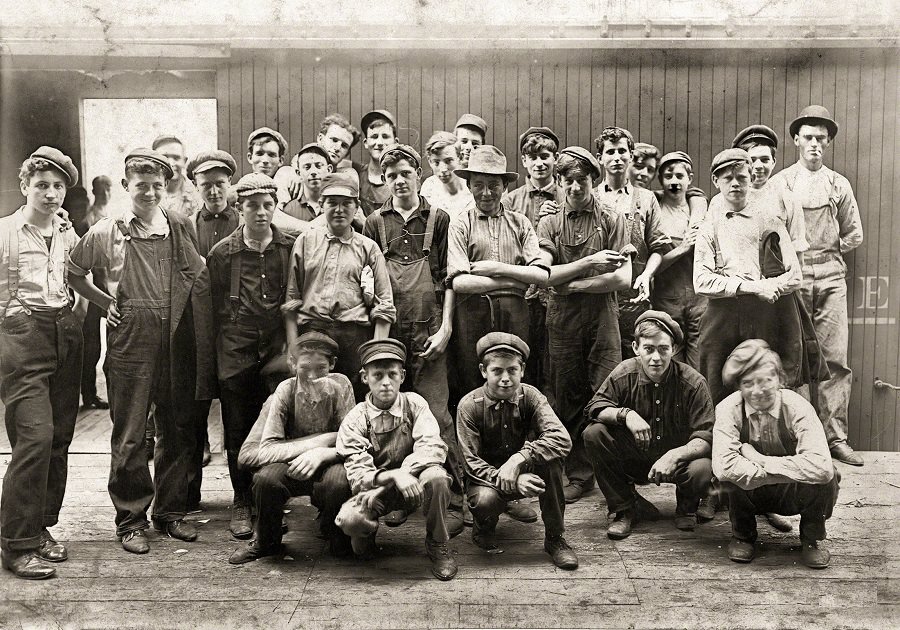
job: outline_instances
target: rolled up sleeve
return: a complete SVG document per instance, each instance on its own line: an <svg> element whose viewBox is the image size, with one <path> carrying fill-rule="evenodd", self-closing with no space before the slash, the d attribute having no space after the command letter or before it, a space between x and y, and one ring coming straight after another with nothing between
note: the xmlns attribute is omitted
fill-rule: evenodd
<svg viewBox="0 0 900 630"><path fill-rule="evenodd" d="M694 273L693 280L695 293L712 298L735 297L742 281L738 278L724 276L717 272L717 267L715 259L715 238L714 234L715 226L712 221L707 221L702 226L697 236L694 251Z"/></svg>
<svg viewBox="0 0 900 630"><path fill-rule="evenodd" d="M728 397L716 407L716 418L713 430L712 453L712 466L714 475L721 481L729 482L745 490L753 489L771 482L768 474L764 467L747 459L741 454L740 427L741 418L740 407L743 403L735 404L734 398Z"/></svg>
<svg viewBox="0 0 900 630"><path fill-rule="evenodd" d="M536 437L533 441L525 441L520 451L527 461L544 463L558 459L565 459L572 447L571 437L543 394L536 389L525 388L526 401L525 410L529 417L533 418Z"/></svg>
<svg viewBox="0 0 900 630"><path fill-rule="evenodd" d="M400 468L417 478L421 472L430 466L441 465L446 461L447 453L447 447L440 436L440 429L437 421L424 399L414 394L408 394L409 403L414 409L414 422L412 430L413 443L413 452L405 458Z"/></svg>
<svg viewBox="0 0 900 630"><path fill-rule="evenodd" d="M446 282L448 287L452 287L452 280L457 276L470 273L471 266L468 254L469 222L469 214L465 214L451 220L448 232L447 261L447 275Z"/></svg>
<svg viewBox="0 0 900 630"><path fill-rule="evenodd" d="M303 304L303 292L305 281L304 254L306 239L304 235L300 235L296 240L291 253L285 304L281 307L283 313L295 313L299 311Z"/></svg>
<svg viewBox="0 0 900 630"><path fill-rule="evenodd" d="M660 207L655 195L649 195L650 203L650 210L647 214L645 230L645 238L649 252L663 255L675 247L670 238L663 230L660 221Z"/></svg>
<svg viewBox="0 0 900 630"><path fill-rule="evenodd" d="M367 244L368 248L367 255L367 264L372 270L374 278L374 289L375 299L370 312L371 320L381 319L391 323L396 322L397 312L394 304L391 283L385 259L375 242L370 240Z"/></svg>
<svg viewBox="0 0 900 630"><path fill-rule="evenodd" d="M478 418L480 414L481 403L474 403L470 396L461 401L457 411L457 430L459 446L462 453L467 475L482 484L494 487L498 486L498 469L491 465L481 458L481 423Z"/></svg>

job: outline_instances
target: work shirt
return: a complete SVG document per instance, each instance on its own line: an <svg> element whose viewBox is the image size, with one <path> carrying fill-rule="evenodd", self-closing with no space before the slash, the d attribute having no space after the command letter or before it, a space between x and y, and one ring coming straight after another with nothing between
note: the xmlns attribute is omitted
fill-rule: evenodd
<svg viewBox="0 0 900 630"><path fill-rule="evenodd" d="M166 195L160 204L160 207L167 212L176 212L188 217L192 216L203 207L203 202L194 184L185 178L182 178L182 184L181 191L173 194L166 193Z"/></svg>
<svg viewBox="0 0 900 630"><path fill-rule="evenodd" d="M283 212L296 219L309 222L312 221L322 214L322 210L320 204L313 204L305 198L305 189L302 189L299 198L293 199L286 204L282 209Z"/></svg>
<svg viewBox="0 0 900 630"><path fill-rule="evenodd" d="M23 302L30 310L44 310L57 309L70 304L66 281L66 261L68 253L78 244L79 238L74 229L63 229L63 221L55 215L51 219L52 236L49 246L37 227L26 222L23 205L13 214L0 219L0 317L13 315L24 311ZM16 238L18 245L18 299L11 299L9 282L10 244L12 238Z"/></svg>
<svg viewBox="0 0 900 630"><path fill-rule="evenodd" d="M198 252L205 258L217 243L231 234L240 225L240 216L236 209L230 206L219 212L212 212L204 206L194 215L194 223L197 234L198 244Z"/></svg>
<svg viewBox="0 0 900 630"><path fill-rule="evenodd" d="M635 411L650 425L651 435L650 453L657 458L672 449L681 447L696 438L712 443L712 429L715 419L713 402L706 380L699 372L682 362L672 360L661 382L655 383L645 373L638 358L634 357L623 361L611 372L586 407L588 419L598 422L600 412L608 408L629 408Z"/></svg>
<svg viewBox="0 0 900 630"><path fill-rule="evenodd" d="M419 191L421 196L425 198L431 206L444 210L452 220L464 214L471 209L475 208L475 200L465 181L460 179L461 189L454 195L450 195L439 179L433 175L424 180Z"/></svg>
<svg viewBox="0 0 900 630"><path fill-rule="evenodd" d="M661 297L678 298L686 294L693 295L693 252L692 249L677 259L667 268L656 272L652 295ZM660 228L670 239L674 247L680 246L691 228L690 223L691 210L687 202L682 206L678 207L668 205L665 201L661 201L658 214Z"/></svg>
<svg viewBox="0 0 900 630"><path fill-rule="evenodd" d="M457 432L467 476L477 484L499 487L499 468L513 455L519 452L525 459L526 466L564 459L571 450L572 442L570 436L543 394L535 387L523 383L511 400L497 400L490 397L484 386L464 396L459 404L457 412Z"/></svg>
<svg viewBox="0 0 900 630"><path fill-rule="evenodd" d="M595 199L588 206L577 209L571 209L565 206L558 213L544 217L538 227L539 247L552 255L554 264L563 264L575 261L605 249L621 251L628 245L624 216L614 212L608 207L604 207Z"/></svg>
<svg viewBox="0 0 900 630"><path fill-rule="evenodd" d="M347 414L340 426L337 438L337 453L344 459L347 476L354 494L373 488L376 475L382 470L376 467L373 456L374 447L370 439L369 424L375 434L388 433L400 427L403 419L403 408L405 399L413 422L411 431L413 442L412 451L404 457L399 469L417 477L425 469L431 466L444 464L447 454L447 446L441 439L439 426L425 398L413 392L401 392L390 410L379 409L371 400L371 394L367 395L365 401L358 404Z"/></svg>
<svg viewBox="0 0 900 630"><path fill-rule="evenodd" d="M811 404L796 392L788 389L781 389L772 408L767 412L756 411L744 401L740 391L733 392L716 406L712 458L713 472L720 481L730 482L745 490L750 490L764 485L790 483L827 484L833 477L833 465L823 426ZM741 430L745 416L749 426L750 441L757 444L756 450L764 457L762 463L752 462L741 454ZM783 421L790 436L796 443L795 453L784 455L772 454L790 452L782 442L778 425Z"/></svg>
<svg viewBox="0 0 900 630"><path fill-rule="evenodd" d="M295 238L310 228L310 222L304 221L296 218L286 213L280 209L276 209L273 214L271 226L276 227L284 233Z"/></svg>
<svg viewBox="0 0 900 630"><path fill-rule="evenodd" d="M396 318L390 281L384 257L375 242L351 229L346 236L338 238L327 227L309 229L298 237L293 249L284 312L297 312L300 325L312 321L343 322L367 325L378 318L393 324ZM368 265L374 274L374 302L371 309L365 305L361 283L363 270Z"/></svg>
<svg viewBox="0 0 900 630"><path fill-rule="evenodd" d="M651 191L626 183L621 189L615 190L611 189L606 182L601 182L594 190L594 195L603 207L608 207L625 217L625 231L627 240L638 250L633 267L633 277L637 277L642 271L650 255L655 253L662 256L673 248L671 241L659 224L659 204L655 196ZM633 293L632 297L637 295L636 290L631 289L620 293L620 299Z"/></svg>
<svg viewBox="0 0 900 630"><path fill-rule="evenodd" d="M541 205L546 201L556 201L561 207L565 201L565 194L553 181L541 188L537 188L529 176L523 185L511 191L504 193L502 200L503 205L511 211L518 212L528 217L533 226L537 231Z"/></svg>
<svg viewBox="0 0 900 630"><path fill-rule="evenodd" d="M373 183L369 178L368 171L369 165L367 163L358 170L359 182L359 198L362 209L366 217L370 215L392 197L390 190L385 182Z"/></svg>

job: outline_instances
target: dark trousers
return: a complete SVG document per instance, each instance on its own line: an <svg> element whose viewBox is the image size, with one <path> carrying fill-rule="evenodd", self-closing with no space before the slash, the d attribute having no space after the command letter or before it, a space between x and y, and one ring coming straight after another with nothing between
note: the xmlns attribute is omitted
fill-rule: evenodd
<svg viewBox="0 0 900 630"><path fill-rule="evenodd" d="M190 469L188 479L188 495L187 503L188 507L197 507L201 499L201 489L203 474L203 456L208 437L208 419L212 400L196 400L194 404L193 412L194 422L194 443L190 458Z"/></svg>
<svg viewBox="0 0 900 630"><path fill-rule="evenodd" d="M632 434L626 427L594 423L587 427L583 433L583 438L596 475L598 485L606 499L608 511L614 513L631 509L636 501L634 484L648 484L647 474L657 459L664 454L639 450ZM701 498L706 494L712 480L711 459L705 456L680 465L675 471L676 499L676 515L694 514Z"/></svg>
<svg viewBox="0 0 900 630"><path fill-rule="evenodd" d="M354 395L357 402L363 401L368 391L367 386L361 381L359 373L361 366L358 350L359 346L373 338L373 326L354 323L342 322L312 321L299 326L298 334L303 334L310 331L316 331L326 334L338 343L339 347L334 372L344 374L350 380L354 390Z"/></svg>
<svg viewBox="0 0 900 630"><path fill-rule="evenodd" d="M826 539L825 521L831 516L838 497L840 476L839 472L835 469L833 479L827 484L813 484L793 483L766 485L750 490L744 490L731 483L722 482L722 489L727 493L730 502L729 513L733 535L736 539L752 542L757 539L756 514L772 513L801 516L799 531L801 541L810 542Z"/></svg>
<svg viewBox="0 0 900 630"><path fill-rule="evenodd" d="M548 538L562 535L565 530L564 520L565 504L563 489L563 461L558 459L536 465L529 471L539 476L545 483L545 490L539 497L539 504L545 529L545 534ZM499 519L499 515L505 511L508 501L524 498L518 492L505 493L493 487L477 484L470 479L467 488L467 496L476 531L493 531Z"/></svg>
<svg viewBox="0 0 900 630"><path fill-rule="evenodd" d="M160 319L160 309L134 307L127 310L121 323L108 332L108 350L104 370L107 378L111 416L113 423L111 442L111 466L108 489L116 511L117 535L148 527L147 510L153 501L153 519L160 522L180 520L186 512L188 482L195 431L194 420L194 378L173 378L171 371L175 363L181 368L195 365L189 333L182 324L170 344L169 321ZM155 405L156 442L154 456L154 474L151 478L144 445L144 435L151 402Z"/></svg>
<svg viewBox="0 0 900 630"><path fill-rule="evenodd" d="M81 400L86 403L96 399L98 395L96 384L97 375L96 370L101 354L100 324L103 312L97 305L90 303L82 327L84 342L83 360L81 370Z"/></svg>
<svg viewBox="0 0 900 630"><path fill-rule="evenodd" d="M334 523L342 504L351 497L351 493L343 463L339 462L330 466L321 468L313 478L301 481L288 476L288 464L284 463L269 464L258 470L253 476L252 492L257 515L256 536L258 544L265 548L280 544L282 539L282 524L283 508L290 498L297 496L309 496L312 504L320 510L320 532L330 541L345 536Z"/></svg>
<svg viewBox="0 0 900 630"><path fill-rule="evenodd" d="M423 488L423 495L422 510L424 514L426 523L426 537L430 540L437 542L449 542L449 534L446 523L446 513L449 505L451 494L450 484L451 480L448 473L444 467L439 465L432 465L425 469L419 474L418 478ZM402 495L396 488L392 487L381 497L381 505L382 509L376 510L376 516L380 517L396 510L403 510L409 513L413 512L418 507L409 505Z"/></svg>
<svg viewBox="0 0 900 630"><path fill-rule="evenodd" d="M78 377L82 356L81 324L68 307L58 311L15 314L5 318L0 325L0 396L6 408L5 424L12 451L3 482L0 509L0 546L4 552L37 549L42 528L54 526L57 522L66 487L68 449L73 436L78 408L79 387Z"/></svg>
<svg viewBox="0 0 900 630"><path fill-rule="evenodd" d="M526 364L526 372L531 382L546 395L551 406L555 406L555 398L550 377L550 358L546 316L547 312L546 306L536 296L526 300L529 311L529 344L531 352Z"/></svg>
<svg viewBox="0 0 900 630"><path fill-rule="evenodd" d="M694 294L692 290L685 291L680 295L665 296L659 295L653 295L653 308L667 313L678 323L684 334L684 343L672 357L676 360L684 362L697 370L699 365L699 342L702 318L707 306L708 301L706 297Z"/></svg>
<svg viewBox="0 0 900 630"><path fill-rule="evenodd" d="M253 476L251 471L238 466L238 456L241 448L256 421L268 395L267 387L258 367L254 367L229 378L219 381L220 397L224 434L224 445L227 458L229 473L236 500L249 502Z"/></svg>

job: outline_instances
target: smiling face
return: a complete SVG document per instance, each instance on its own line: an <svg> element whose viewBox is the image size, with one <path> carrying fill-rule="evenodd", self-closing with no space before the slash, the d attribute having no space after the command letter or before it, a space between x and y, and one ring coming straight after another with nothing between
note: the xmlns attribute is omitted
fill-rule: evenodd
<svg viewBox="0 0 900 630"><path fill-rule="evenodd" d="M831 140L827 128L823 125L801 125L794 139L795 146L799 149L801 160L808 166L818 168L822 163L824 151L829 145Z"/></svg>
<svg viewBox="0 0 900 630"><path fill-rule="evenodd" d="M459 152L462 168L467 168L470 155L475 148L484 144L484 137L478 130L465 126L455 128L455 134L457 137L457 147Z"/></svg>
<svg viewBox="0 0 900 630"><path fill-rule="evenodd" d="M434 174L442 184L448 184L455 176L454 171L460 167L460 162L456 146L446 146L438 152L428 156L428 162Z"/></svg>
<svg viewBox="0 0 900 630"><path fill-rule="evenodd" d="M774 169L776 162L774 155L774 149L767 145L756 145L746 149L751 159L751 166L752 186L758 189L765 185Z"/></svg>
<svg viewBox="0 0 900 630"><path fill-rule="evenodd" d="M418 197L420 169L415 168L407 159L402 159L394 164L385 167L383 175L385 181L394 199L399 200L403 200ZM385 162L394 157L394 153L386 158Z"/></svg>
<svg viewBox="0 0 900 630"><path fill-rule="evenodd" d="M224 211L227 205L227 196L229 187L231 183L231 177L226 170L219 168L214 168L203 172L195 174L195 183L201 197L205 205L210 211L215 213Z"/></svg>
<svg viewBox="0 0 900 630"><path fill-rule="evenodd" d="M692 175L688 172L685 162L669 162L664 168L660 179L664 193L673 195L677 195L686 191L692 185Z"/></svg>
<svg viewBox="0 0 900 630"><path fill-rule="evenodd" d="M185 166L187 161L183 144L173 141L160 144L155 150L168 158L174 172L173 180L181 179L184 171Z"/></svg>
<svg viewBox="0 0 900 630"><path fill-rule="evenodd" d="M275 139L254 142L248 154L248 161L251 166L252 171L256 173L263 173L273 178L278 169L282 164L281 147Z"/></svg>
<svg viewBox="0 0 900 630"><path fill-rule="evenodd" d="M553 175L553 169L558 157L558 155L547 149L543 149L535 153L522 155L522 163L532 181L538 184L542 187L548 184Z"/></svg>
<svg viewBox="0 0 900 630"><path fill-rule="evenodd" d="M270 227L276 204L274 196L268 193L258 193L245 197L241 197L239 201L239 206L245 226L253 232L258 233L266 232Z"/></svg>
<svg viewBox="0 0 900 630"><path fill-rule="evenodd" d="M128 174L122 181L123 186L128 193L132 201L134 209L140 213L150 213L159 205L165 193L167 181L163 174L151 173L137 173L133 172Z"/></svg>
<svg viewBox="0 0 900 630"><path fill-rule="evenodd" d="M589 175L578 172L575 172L570 174L562 175L558 178L558 183L564 194L567 204L574 208L579 208L592 196L592 180Z"/></svg>
<svg viewBox="0 0 900 630"><path fill-rule="evenodd" d="M657 166L657 159L653 157L646 157L639 159L635 158L628 168L628 173L629 181L635 186L642 188L649 189L652 181L656 174Z"/></svg>
<svg viewBox="0 0 900 630"><path fill-rule="evenodd" d="M63 174L54 168L49 170L36 171L32 174L27 182L20 182L20 189L26 200L26 205L40 215L51 216L61 207L67 193L67 180Z"/></svg>
<svg viewBox="0 0 900 630"><path fill-rule="evenodd" d="M612 176L616 176L625 174L631 162L632 154L628 146L628 140L624 137L615 142L607 140L603 142L601 154L598 156L604 172Z"/></svg>
<svg viewBox="0 0 900 630"><path fill-rule="evenodd" d="M383 152L386 147L397 143L397 139L392 125L384 119L380 119L369 125L364 142L364 146L371 156L374 162L378 162Z"/></svg>
<svg viewBox="0 0 900 630"><path fill-rule="evenodd" d="M739 387L742 397L750 406L759 411L769 411L773 406L776 400L778 391L781 387L781 381L777 368L771 363L766 363L742 376L739 383Z"/></svg>
<svg viewBox="0 0 900 630"><path fill-rule="evenodd" d="M329 195L323 198L322 203L323 212L327 222L333 234L343 235L349 227L358 207L358 201L356 198L339 195Z"/></svg>
<svg viewBox="0 0 900 630"><path fill-rule="evenodd" d="M475 173L470 175L468 181L468 186L475 200L477 208L483 213L488 215L492 215L498 212L500 208L502 195L506 188L504 180L501 176Z"/></svg>
<svg viewBox="0 0 900 630"><path fill-rule="evenodd" d="M744 207L750 186L751 177L749 164L741 163L735 166L722 169L712 176L713 183L722 194L726 202L735 207Z"/></svg>
<svg viewBox="0 0 900 630"><path fill-rule="evenodd" d="M513 398L518 390L524 373L524 363L520 357L508 352L489 352L483 358L483 362L479 366L482 376L486 379L485 389L489 397L498 400L508 400Z"/></svg>
<svg viewBox="0 0 900 630"><path fill-rule="evenodd" d="M390 409L396 400L405 377L406 373L402 363L398 360L382 359L367 364L360 371L362 382L367 385L374 404L381 409Z"/></svg>
<svg viewBox="0 0 900 630"><path fill-rule="evenodd" d="M347 129L336 124L331 124L328 128L325 133L319 133L317 137L317 143L326 151L333 166L337 166L348 154L353 144L353 134Z"/></svg>
<svg viewBox="0 0 900 630"><path fill-rule="evenodd" d="M313 151L308 151L298 156L296 171L302 183L310 190L315 192L320 190L324 176L333 170L333 166L321 155Z"/></svg>
<svg viewBox="0 0 900 630"><path fill-rule="evenodd" d="M661 382L671 362L674 349L672 339L666 332L660 331L653 335L642 336L632 341L632 348L635 354L639 359L642 369L652 382Z"/></svg>

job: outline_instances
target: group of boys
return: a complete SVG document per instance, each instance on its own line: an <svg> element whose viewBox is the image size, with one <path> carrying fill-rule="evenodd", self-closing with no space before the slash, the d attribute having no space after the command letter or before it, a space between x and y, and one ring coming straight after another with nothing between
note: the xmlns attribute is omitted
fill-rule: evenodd
<svg viewBox="0 0 900 630"><path fill-rule="evenodd" d="M728 554L735 562L752 560L758 513L785 527L778 515L801 514L802 560L810 567L828 566L828 551L817 546L838 494L834 459L863 465L845 441L849 382L843 254L859 244L863 234L849 182L822 164L822 154L838 131L826 109L811 105L789 126L800 161L770 179L779 137L763 124L745 128L711 163L718 194L710 203L693 182L693 160L682 151L663 154L617 127L606 127L596 140L596 154L578 146L564 147L548 127L531 127L518 138L527 182L510 192L517 178L500 149L486 143L487 122L472 114L462 115L453 132L436 132L424 146L434 176L420 182L424 161L414 147L399 143L397 119L385 109L365 114L361 132L338 113L325 117L318 136L284 164L288 144L278 130L260 127L247 138L250 173L233 182L238 167L232 155L217 149L187 159L181 141L169 135L126 155L124 185L132 205L96 222L80 240L57 214L78 173L68 156L43 146L24 161L19 177L26 205L0 222L0 301L0 387L13 454L5 477L0 518L3 566L21 578L49 578L68 552L48 531L58 520L78 402L83 297L105 311L109 333L105 368L113 426L109 486L120 544L131 553L149 552L147 510L156 529L182 541L196 540L197 528L184 516L199 508L203 447L211 399L221 399L225 451L234 494L229 529L236 539L252 539L230 556L235 565L278 553L284 531L283 508L289 498L305 494L320 511L320 529L334 555L374 556L379 522L396 527L421 506L425 514L426 549L435 577L449 581L458 571L448 541L471 523L473 543L490 554L502 552L495 532L501 514L530 523L538 516L524 499L537 497L545 529L544 548L559 569L577 569L578 558L563 536L565 507L598 483L613 519L606 534L617 540L660 512L636 491L635 483L676 484L675 526L688 531L712 516L711 499L728 497L733 535ZM152 479L142 440L152 404L157 436ZM360 166L347 157L361 137L371 160ZM90 280L100 270L106 279L102 290ZM662 190L648 190L656 175Z"/></svg>

